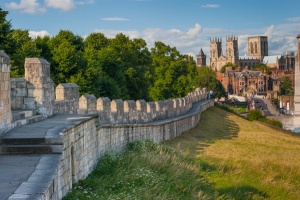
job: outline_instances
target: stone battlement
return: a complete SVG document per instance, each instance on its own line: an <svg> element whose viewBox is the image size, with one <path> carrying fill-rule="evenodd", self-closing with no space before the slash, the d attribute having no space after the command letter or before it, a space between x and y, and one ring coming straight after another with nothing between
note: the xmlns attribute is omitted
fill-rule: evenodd
<svg viewBox="0 0 300 200"><path fill-rule="evenodd" d="M98 114L99 124L141 124L169 118L179 116L188 112L194 103L207 98L207 93L206 89L197 89L193 92L182 98L178 98L170 100L151 102L147 102L144 100L127 100L115 99L111 100L106 97L97 98L92 94L87 94L79 97L79 87L74 83L60 83L54 91L54 83L50 77L50 63L46 60L42 58L25 58L25 78L14 78L10 79L10 59L4 51L0 51L0 73L1 82L0 91L1 95L0 110L0 134L13 127L9 125L12 123L11 110L34 110L39 114L48 117L54 114Z"/></svg>
<svg viewBox="0 0 300 200"><path fill-rule="evenodd" d="M207 100L208 92L204 89L197 89L182 98L177 98L170 100L151 102L147 102L144 100L127 100L115 99L111 100L107 97L96 98L93 94L87 94L79 97L79 89L77 85L73 83L60 83L54 91L54 84L50 77L50 65L46 60L39 58L28 58L25 62L25 78L10 78L10 63L9 58L2 50L0 53L0 134L12 128L12 113L11 109L26 110L33 110L43 116L47 117L57 114L56 116L48 120L58 117L67 116L71 119L79 120L78 123L67 128L51 129L51 141L60 146L59 148L60 157L56 157L56 165L46 167L53 173L46 184L43 182L42 191L38 193L30 194L31 188L36 186L29 181L21 184L20 189L23 185L29 185L27 190L16 190L11 197L12 199L17 198L24 194L30 198L34 194L34 198L46 200L55 199L62 199L72 187L72 185L82 179L86 178L93 170L101 156L110 150L121 151L130 143L139 140L145 140L149 139L159 143L179 136L182 132L186 131L196 126L201 118L201 113L214 104L213 100ZM87 117L87 119L83 120L76 119L76 116ZM70 114L68 115L58 115L59 114Z"/></svg>

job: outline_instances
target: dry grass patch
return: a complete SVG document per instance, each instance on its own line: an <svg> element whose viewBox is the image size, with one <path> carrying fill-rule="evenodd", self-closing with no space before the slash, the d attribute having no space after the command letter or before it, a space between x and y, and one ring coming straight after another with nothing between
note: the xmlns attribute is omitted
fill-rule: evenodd
<svg viewBox="0 0 300 200"><path fill-rule="evenodd" d="M185 155L193 157L200 162L200 166L204 172L205 176L214 183L217 190L229 198L238 199L300 199L300 136L290 135L255 122L250 122L237 116L216 108L212 108L203 113L201 121L197 127L183 134L178 138L167 143L168 146L174 147L184 153Z"/></svg>

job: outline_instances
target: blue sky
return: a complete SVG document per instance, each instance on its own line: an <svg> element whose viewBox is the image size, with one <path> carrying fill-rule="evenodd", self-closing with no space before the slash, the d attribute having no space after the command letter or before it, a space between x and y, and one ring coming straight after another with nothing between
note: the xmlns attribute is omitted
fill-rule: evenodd
<svg viewBox="0 0 300 200"><path fill-rule="evenodd" d="M1 0L0 7L5 10L10 11L7 19L11 21L13 28L28 29L32 37L45 34L53 36L57 34L60 29L69 30L76 34L84 37L93 32L102 32L108 37L114 37L117 33L122 32L132 38L136 37L145 39L150 49L155 41L161 41L168 45L177 47L180 52L189 54L195 56L202 47L204 51L209 57L209 40L213 37L224 37L234 35L239 37L239 49L240 55L245 55L247 51L246 41L248 36L259 35L264 35L269 37L269 55L283 54L287 51L296 51L296 37L300 32L300 0L294 0L284 1L282 0Z"/></svg>

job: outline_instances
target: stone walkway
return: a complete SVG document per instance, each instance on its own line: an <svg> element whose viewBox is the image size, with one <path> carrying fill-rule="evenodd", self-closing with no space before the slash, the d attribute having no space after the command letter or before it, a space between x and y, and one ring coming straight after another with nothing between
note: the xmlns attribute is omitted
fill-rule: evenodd
<svg viewBox="0 0 300 200"><path fill-rule="evenodd" d="M43 193L53 179L55 173L59 166L61 157L61 152L59 146L63 144L63 137L62 133L67 129L86 120L96 117L96 115L57 115L42 121L15 128L1 135L0 136L0 200L30 200L41 199ZM10 154L8 155L3 153L4 149L9 146L13 148L18 145L25 146L32 151L36 146L36 151L34 154L26 149L22 148L20 149L27 154ZM210 100L204 100L194 105L189 112L181 116L165 119L160 121L152 122L150 123L164 123L167 121L183 117L198 112L201 106L200 104ZM45 151L44 145L50 146L52 148L46 149L48 152L47 154L39 153L39 151ZM34 144L37 142L42 144Z"/></svg>
<svg viewBox="0 0 300 200"><path fill-rule="evenodd" d="M32 149L36 146L44 146L46 145L51 146L62 145L63 141L63 135L61 133L65 130L71 127L95 116L96 115L57 115L43 121L15 128L5 133L0 136L0 200L23 200L27 199L29 200L40 199L43 193L53 179L53 176L59 165L61 155L58 147L49 149L53 151L46 154L39 154L39 148L36 148L36 154L30 154L25 147ZM24 147L22 150L24 154L19 154L8 152L3 152L3 149L16 147L20 145ZM33 144L38 141L43 144ZM26 144L20 144L21 141ZM17 141L19 144L15 144Z"/></svg>

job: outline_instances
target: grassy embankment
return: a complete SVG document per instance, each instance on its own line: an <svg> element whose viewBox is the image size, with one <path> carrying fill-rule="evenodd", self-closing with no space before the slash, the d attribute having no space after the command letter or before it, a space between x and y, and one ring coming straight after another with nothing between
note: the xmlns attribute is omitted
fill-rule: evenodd
<svg viewBox="0 0 300 200"><path fill-rule="evenodd" d="M124 154L120 155L110 153L101 161L95 171L85 180L76 185L74 191L65 199L244 199L300 199L300 158L300 137L280 132L256 122L251 122L217 108L212 108L202 114L201 123L195 128L183 134L179 137L162 145L155 145L150 142L132 144Z"/></svg>

